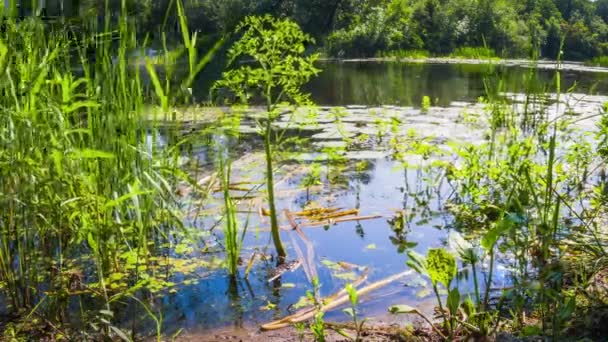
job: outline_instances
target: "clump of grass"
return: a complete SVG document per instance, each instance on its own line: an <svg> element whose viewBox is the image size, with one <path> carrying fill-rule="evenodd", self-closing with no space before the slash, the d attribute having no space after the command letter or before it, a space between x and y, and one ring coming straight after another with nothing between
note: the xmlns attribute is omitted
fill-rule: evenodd
<svg viewBox="0 0 608 342"><path fill-rule="evenodd" d="M140 297L139 290L148 288L159 289L167 284L157 280L150 261L184 234L180 204L173 193L179 182L195 183L179 167L180 149L162 145L159 136L178 138L160 125L160 117L151 121L144 111L150 81L163 110L179 100L170 80L160 78L149 62L147 78L136 68L129 67L129 53L144 48L135 37L135 24L123 13L115 24L106 21L104 33L95 35L51 28L37 18L28 18L18 23L5 17L0 35L0 177L0 281L10 311L14 313L32 312L59 328L71 321L103 322L95 325L100 330L95 333L113 336L125 335L107 319L119 308L119 299ZM184 84L188 85L209 59L208 55L198 59L192 48L188 52L192 66ZM69 302L80 302L82 310L69 310ZM133 306L140 306L134 298Z"/></svg>
<svg viewBox="0 0 608 342"><path fill-rule="evenodd" d="M608 67L608 56L597 56L590 60L585 63L587 65L591 66Z"/></svg>
<svg viewBox="0 0 608 342"><path fill-rule="evenodd" d="M413 49L407 50L403 49L401 50L396 50L386 51L378 53L378 57L383 58L409 59L413 59L420 60L428 59L430 57L430 53L425 50Z"/></svg>
<svg viewBox="0 0 608 342"><path fill-rule="evenodd" d="M497 59L496 53L493 49L486 47L461 47L454 50L450 55L451 58L468 59Z"/></svg>

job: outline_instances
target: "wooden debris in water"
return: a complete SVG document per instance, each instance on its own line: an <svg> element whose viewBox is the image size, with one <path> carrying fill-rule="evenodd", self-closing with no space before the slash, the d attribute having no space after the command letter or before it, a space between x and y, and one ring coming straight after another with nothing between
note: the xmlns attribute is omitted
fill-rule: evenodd
<svg viewBox="0 0 608 342"><path fill-rule="evenodd" d="M384 216L380 215L369 215L365 216L357 216L344 218L330 219L321 221L304 223L300 226L304 227L311 227L326 226L344 222L355 221L368 220L381 218Z"/></svg>
<svg viewBox="0 0 608 342"><path fill-rule="evenodd" d="M294 212L293 215L301 217L312 217L329 214L336 212L340 210L340 208L330 207L328 208L312 208L308 209L298 212Z"/></svg>
<svg viewBox="0 0 608 342"><path fill-rule="evenodd" d="M284 209L285 216L286 216L292 228L300 237L305 244L307 248L307 257L305 258L297 243L291 234L289 234L297 254L301 261L303 265L304 270L308 280L312 282L313 279L318 277L317 274L316 267L314 262L315 258L314 246L312 243L302 231L299 224L297 224L292 214L288 209Z"/></svg>
<svg viewBox="0 0 608 342"><path fill-rule="evenodd" d="M295 323L303 322L313 318L317 311L315 308L306 308L286 317L262 325L261 330L275 330L291 326ZM358 295L361 296L385 286L399 279L414 273L413 269L394 275L379 281L357 290ZM322 301L323 305L317 310L321 312L326 312L336 308L348 302L349 298L345 290L342 290L334 295L326 298Z"/></svg>
<svg viewBox="0 0 608 342"><path fill-rule="evenodd" d="M245 187L236 185L234 184L232 184L228 186L228 189L233 191L250 192L253 190L250 188ZM225 190L220 187L217 187L212 190L216 193L224 191Z"/></svg>
<svg viewBox="0 0 608 342"><path fill-rule="evenodd" d="M358 215L360 210L356 209L349 209L351 210L339 211L323 215L311 216L308 218L312 221L321 221L333 219L352 215Z"/></svg>
<svg viewBox="0 0 608 342"><path fill-rule="evenodd" d="M276 269L271 272L271 276L268 280L269 283L277 279L283 275L285 273L290 271L294 271L299 268L302 264L303 263L299 260L295 260L290 262L279 265Z"/></svg>

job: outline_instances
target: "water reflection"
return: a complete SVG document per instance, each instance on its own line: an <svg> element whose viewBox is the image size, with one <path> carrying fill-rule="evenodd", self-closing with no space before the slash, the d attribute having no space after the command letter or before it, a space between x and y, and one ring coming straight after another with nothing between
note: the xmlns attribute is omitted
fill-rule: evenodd
<svg viewBox="0 0 608 342"><path fill-rule="evenodd" d="M350 62L348 63L321 63L320 68L324 71L307 86L306 90L312 93L313 100L320 105L377 105L420 106L423 96L429 96L434 105L446 106L455 101L476 101L478 97L486 95L484 81L493 82L499 80L504 83L504 91L517 93L522 91L530 69L512 66L474 65L382 63L364 62ZM592 94L608 92L608 75L597 73L563 72L562 89L567 89L576 84L577 91ZM552 81L554 70L538 70L538 77L540 82L549 86L549 91L553 91L555 87Z"/></svg>
<svg viewBox="0 0 608 342"><path fill-rule="evenodd" d="M383 128L371 122L382 119L386 113L381 113L375 117L365 108L349 113L349 129L368 132L372 136L365 144L321 149L311 158L321 165L322 190L293 192L279 200L278 207L297 211L313 201L325 207L356 208L362 215L381 214L384 218L377 220L346 222L323 229L309 228L304 231L314 246L322 296L330 295L343 287L347 280L337 278L328 267L322 267L322 260L368 266L371 270L370 281L375 281L404 270L408 249L425 255L428 248L442 246L448 241L453 218L446 214L443 201L449 194L449 185L444 183L442 174L396 158L392 155L386 157L364 156L357 160L346 158L347 153L374 150L390 151L387 140L377 140L373 129L388 135L388 126ZM324 73L307 87L320 105L419 105L422 96L428 95L444 107L455 101L475 101L484 91L484 77L487 66L377 64L372 63L323 64ZM163 302L167 309L166 326L183 327L201 331L220 326L257 324L281 317L310 290L310 282L302 270L285 274L281 279L267 283L272 267L271 262L258 262L247 279L230 279L223 271L215 271L196 284L180 288L179 293L168 295ZM410 119L397 130L416 129L421 136L443 135L477 139L477 135L471 134L453 120L461 109L452 107L443 112L421 115L419 110L404 109L396 113ZM495 77L504 77L505 89L516 89L527 74L525 69L496 67ZM246 253L265 250L270 238L260 225L245 237ZM394 298L419 303L418 289L397 283L384 290ZM578 80L581 88L597 84L595 91L603 91L605 75L566 75L565 85ZM387 303L386 298L363 303L360 313L365 316L386 312ZM277 190L292 190L302 184L302 178L294 178L279 186ZM256 150L256 135L252 134L240 140L251 149ZM253 173L256 181L263 177L263 172L248 170L235 170ZM342 319L342 313L329 313L327 319ZM297 255L293 243L288 247L291 258ZM282 232L283 242L291 241L288 231ZM549 73L540 72L540 77L550 82ZM324 152L325 158L315 158Z"/></svg>

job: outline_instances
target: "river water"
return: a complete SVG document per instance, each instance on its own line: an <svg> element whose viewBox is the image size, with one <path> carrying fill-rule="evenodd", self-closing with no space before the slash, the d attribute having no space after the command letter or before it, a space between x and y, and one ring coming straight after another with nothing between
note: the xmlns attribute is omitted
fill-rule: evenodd
<svg viewBox="0 0 608 342"><path fill-rule="evenodd" d="M303 230L313 247L314 259L322 296L331 295L359 277L367 269L369 283L406 270L407 249L424 254L431 247L450 247L462 237L445 208L451 189L439 171L421 171L418 167L428 162L413 155L407 167L393 159L387 145L391 120L400 120L398 136L411 131L443 149L447 149L447 142L479 143L484 141L485 126L482 119L470 121L465 118L483 117L484 105L477 102L481 96L503 96L515 104L526 86L548 93L555 91L554 70L539 70L533 83L530 69L525 67L445 64L415 64L368 62L320 63L323 72L306 87L317 104L317 124L291 131L310 138L309 149L290 158L301 163L288 163L277 172L278 209L296 212L312 201L320 206L359 210L359 215L379 215L376 219L352 221ZM222 269L200 269L196 283L180 286L177 292L163 296L164 328L171 332L184 328L186 334L205 334L216 329L237 329L241 327L254 327L293 312L294 306L312 287L303 267L287 273L279 281L267 282L274 264L271 260L256 260L246 280L244 276L245 267L253 255L273 254L267 226L256 213L262 203L258 198L240 205L240 209L253 211L251 215L241 214L241 223L248 222L240 277L233 281ZM406 303L430 311L434 302L428 280L416 275L411 275L363 298L361 314L366 317L379 317L387 321L387 307L393 304ZM608 74L564 70L561 90L574 94L562 96L563 103L555 109L583 115L596 113L608 99ZM252 143L233 165L236 181L260 182L263 169L258 144ZM281 233L291 261L310 251L301 239L291 231ZM300 185L311 160L321 162L321 180L307 191ZM508 266L500 264L494 286L499 287L509 285ZM396 231L390 221L400 210L408 214L404 228ZM327 164L328 148L340 148L337 153L343 157L343 163ZM241 131L255 141L253 120L243 120ZM210 246L219 246L223 238L217 228L205 241ZM215 215L196 221L202 231L214 225ZM328 320L348 320L340 310L326 314ZM420 105L425 95L432 101L428 112L421 112ZM464 294L471 289L468 281L460 281ZM285 116L281 123L285 126L298 120ZM203 254L200 258L222 257L217 254ZM358 142L344 143L344 136ZM288 225L287 220L281 216L281 224ZM336 123L336 110L341 119Z"/></svg>

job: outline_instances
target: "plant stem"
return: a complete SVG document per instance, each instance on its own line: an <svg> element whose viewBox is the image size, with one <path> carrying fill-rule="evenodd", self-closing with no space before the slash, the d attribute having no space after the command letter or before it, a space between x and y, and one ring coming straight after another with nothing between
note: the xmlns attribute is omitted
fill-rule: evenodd
<svg viewBox="0 0 608 342"><path fill-rule="evenodd" d="M494 248L493 246L490 252L490 267L487 281L486 282L486 286L484 300L483 307L484 311L487 311L488 307L489 299L491 288L493 273L494 258L495 254L494 252Z"/></svg>
<svg viewBox="0 0 608 342"><path fill-rule="evenodd" d="M267 183L268 201L270 214L271 232L274 245L278 255L278 259L279 263L283 263L286 258L286 252L281 242L274 196L274 186L273 167L272 158L271 135L271 120L269 116L266 124L265 139L264 138L266 161L266 177Z"/></svg>

